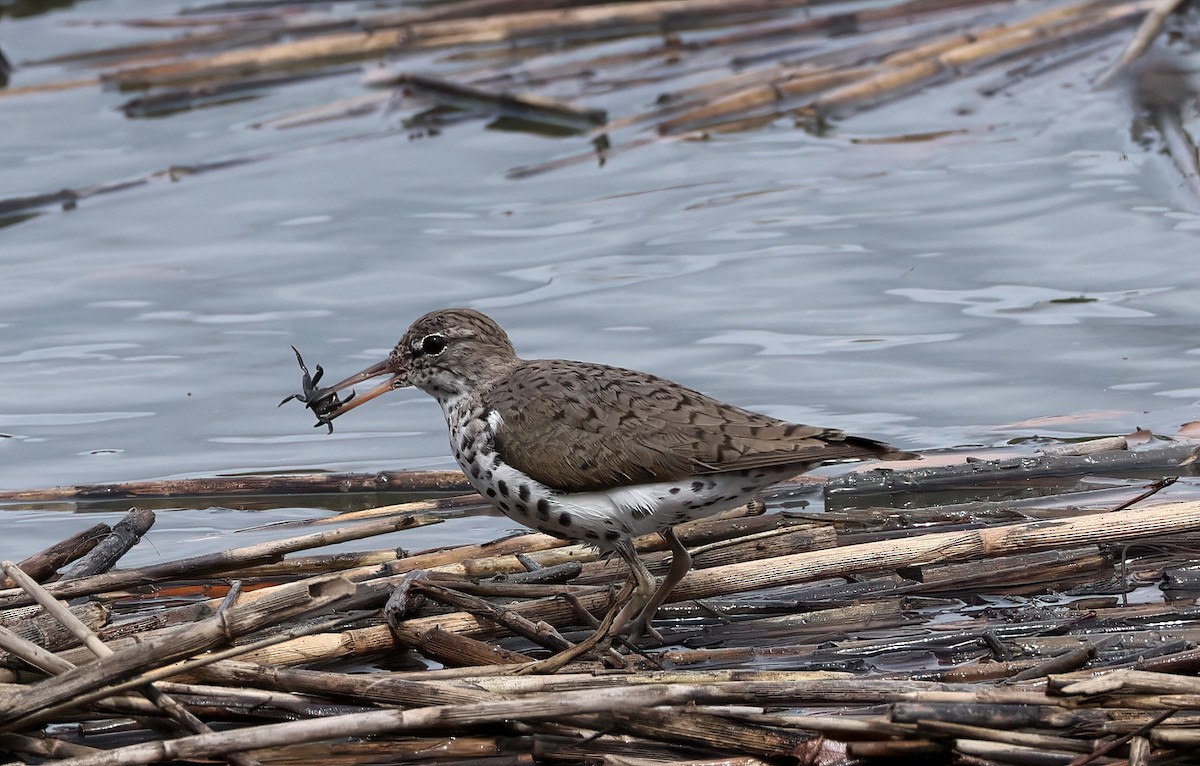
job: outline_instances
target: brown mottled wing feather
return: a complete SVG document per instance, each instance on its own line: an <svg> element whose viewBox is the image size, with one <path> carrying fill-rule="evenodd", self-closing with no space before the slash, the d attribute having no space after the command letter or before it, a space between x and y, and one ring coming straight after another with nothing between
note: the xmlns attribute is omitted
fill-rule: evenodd
<svg viewBox="0 0 1200 766"><path fill-rule="evenodd" d="M588 491L607 487L681 479L690 475L719 471L795 465L797 474L813 465L832 460L875 457L894 452L887 444L847 436L836 430L793 424L729 405L649 374L601 365L557 360L522 361L513 372L484 394L484 403L503 418L495 440L501 459L548 486L568 491Z"/></svg>

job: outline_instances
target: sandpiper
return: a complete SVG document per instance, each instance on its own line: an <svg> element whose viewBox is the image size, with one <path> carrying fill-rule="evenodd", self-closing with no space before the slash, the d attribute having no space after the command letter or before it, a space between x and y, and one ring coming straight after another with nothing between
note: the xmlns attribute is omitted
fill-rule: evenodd
<svg viewBox="0 0 1200 766"><path fill-rule="evenodd" d="M691 568L691 559L672 529L679 523L710 516L748 502L764 487L830 461L909 457L884 443L831 429L791 423L737 407L651 374L599 364L564 360L525 360L518 357L505 331L492 318L470 308L432 311L413 323L386 359L327 388L317 388L305 369L305 392L297 397L315 412L321 426L390 390L413 386L433 396L443 409L455 458L472 485L508 518L551 535L591 543L606 553L616 553L630 566L634 579L633 597L615 618L614 630L640 635L670 591ZM653 532L662 533L672 552L672 563L659 587L637 556L631 538ZM340 401L337 392L384 374L388 380L364 393Z"/></svg>

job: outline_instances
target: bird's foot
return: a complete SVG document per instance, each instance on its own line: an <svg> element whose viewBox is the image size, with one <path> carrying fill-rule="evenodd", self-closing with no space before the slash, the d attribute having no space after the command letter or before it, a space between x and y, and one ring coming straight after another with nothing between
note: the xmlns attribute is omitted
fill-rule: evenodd
<svg viewBox="0 0 1200 766"><path fill-rule="evenodd" d="M629 623L624 630L620 631L626 638L629 642L635 642L643 636L647 636L661 644L665 642L663 634L650 624L651 617L644 614L642 614Z"/></svg>
<svg viewBox="0 0 1200 766"><path fill-rule="evenodd" d="M547 658L516 669L516 674L542 674L555 672L582 655L593 652L613 667L622 668L627 666L625 659L611 647L611 641L617 633L614 629L621 610L634 595L632 587L627 585L618 596L603 618L598 623L573 594L560 594L584 616L584 621L590 623L594 629L592 634L585 640Z"/></svg>

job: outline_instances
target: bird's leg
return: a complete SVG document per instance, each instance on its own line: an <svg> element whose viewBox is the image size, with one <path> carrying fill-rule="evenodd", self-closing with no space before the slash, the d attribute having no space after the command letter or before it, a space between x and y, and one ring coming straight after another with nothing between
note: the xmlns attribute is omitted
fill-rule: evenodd
<svg viewBox="0 0 1200 766"><path fill-rule="evenodd" d="M671 563L668 571L662 582L630 625L630 636L635 637L644 633L648 633L662 640L650 623L657 611L671 591L690 570L692 566L690 555L671 527L661 533L666 540L672 553Z"/></svg>
<svg viewBox="0 0 1200 766"><path fill-rule="evenodd" d="M639 558L631 540L623 539L616 546L616 551L630 568L632 580L636 584L632 596L616 617L609 632L611 636L625 634L631 639L636 638L641 632L629 634L628 630L654 597L656 581ZM661 635L648 626L643 626L657 639L661 640Z"/></svg>

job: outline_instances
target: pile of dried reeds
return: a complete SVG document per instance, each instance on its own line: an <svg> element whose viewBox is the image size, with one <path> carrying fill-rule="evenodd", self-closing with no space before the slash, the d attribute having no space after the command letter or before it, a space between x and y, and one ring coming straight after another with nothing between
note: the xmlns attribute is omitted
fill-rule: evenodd
<svg viewBox="0 0 1200 766"><path fill-rule="evenodd" d="M1014 0L903 0L865 7L826 0L650 0L638 2L596 2L556 0L461 0L417 10L387 11L378 2L348 15L344 8L319 6L301 14L289 3L223 3L172 16L121 21L173 35L154 42L87 51L22 63L25 68L68 65L99 73L79 79L0 90L0 97L101 84L120 89L149 91L121 105L132 119L241 102L303 79L354 74L363 63L388 63L365 78L374 91L286 114L263 114L254 127L284 129L334 120L358 120L388 108L386 128L375 118L363 132L331 140L367 140L434 133L448 123L485 118L506 128L558 135L578 133L588 142L535 166L511 169L514 178L599 159L655 141L701 137L712 131L744 130L787 118L811 130L823 130L827 118L921 92L923 87L992 72L977 88L986 97L1079 59L1095 59L1095 84L1107 83L1149 47L1181 0L1095 0L1027 3ZM0 216L18 216L148 184L286 156L283 150L167 168L139 177L0 200ZM1147 95L1149 119L1189 185L1200 196L1195 138L1180 123L1187 95L1181 91L1175 104ZM871 142L929 140L961 130L958 124L939 123L934 112L930 130L920 135L873 137ZM1108 66L1114 46L1130 39L1124 55Z"/></svg>
<svg viewBox="0 0 1200 766"><path fill-rule="evenodd" d="M860 486L896 493L945 489L944 476L959 476L958 487L1043 482L1052 474L1071 487L1086 472L1190 472L1197 448L1181 444L1164 450L1024 458L843 476L826 486L826 511L810 512L802 502L820 487L812 481L780 486L768 498L772 512L731 514L678 528L698 567L682 582L658 621L667 647L600 646L570 658L610 603L624 572L617 561L597 561L595 551L538 534L411 554L392 548L349 553L291 555L339 542L410 530L481 502L478 497L391 506L306 523L304 533L261 544L127 570L110 569L153 523L153 513L136 510L110 529L101 524L16 565L5 561L0 603L0 747L25 761L99 765L222 758L235 763L337 762L524 763L761 761L819 763L936 755L958 763L1149 763L1152 755L1200 750L1200 611L1197 607L1200 501L1149 502L1169 481L1146 488L1122 481L1045 498L911 508L851 509ZM662 540L652 535L637 542L651 570L665 569Z"/></svg>

